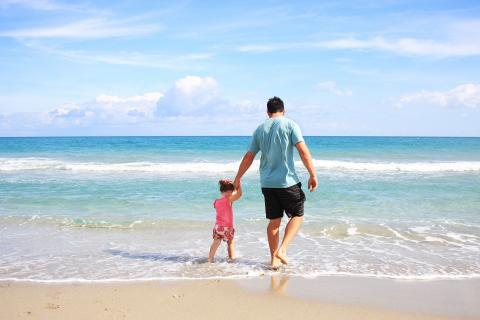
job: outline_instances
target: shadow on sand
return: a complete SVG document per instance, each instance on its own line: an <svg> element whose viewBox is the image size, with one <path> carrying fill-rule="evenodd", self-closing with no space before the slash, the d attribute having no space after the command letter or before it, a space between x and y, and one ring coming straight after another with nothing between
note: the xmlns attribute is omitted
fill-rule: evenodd
<svg viewBox="0 0 480 320"><path fill-rule="evenodd" d="M206 256L202 257L196 256L183 255L167 254L158 253L138 252L130 252L121 250L111 249L107 249L103 251L114 256L119 256L124 258L135 259L141 259L145 260L179 263L203 264L208 262ZM269 266L264 263L243 258L239 258L231 262L238 265L248 266L254 268L269 270ZM223 262L227 262L227 259L217 259L217 261Z"/></svg>
<svg viewBox="0 0 480 320"><path fill-rule="evenodd" d="M185 263L189 262L194 263L203 263L207 262L207 257L200 257L184 255L171 255L159 253L141 253L143 252L134 253L121 250L108 249L103 251L114 256L120 256L125 258L136 259L140 259L154 261L160 261L178 263Z"/></svg>

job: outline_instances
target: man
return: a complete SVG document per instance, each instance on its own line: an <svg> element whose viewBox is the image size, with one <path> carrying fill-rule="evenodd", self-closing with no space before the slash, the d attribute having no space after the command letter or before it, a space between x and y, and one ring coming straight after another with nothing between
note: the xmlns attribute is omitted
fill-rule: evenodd
<svg viewBox="0 0 480 320"><path fill-rule="evenodd" d="M267 113L269 118L256 129L253 135L250 147L243 158L234 181L235 188L240 186L241 179L252 163L257 153L261 150L260 173L262 192L264 196L266 216L269 221L267 232L271 258L271 267L275 270L281 263L288 264L286 253L288 246L298 231L303 220L305 195L301 188L301 184L295 171L293 157L293 146L297 149L304 165L309 173L308 188L312 193L317 187L317 179L309 149L305 143L299 127L294 121L285 117L284 105L282 99L274 97L267 102ZM290 220L286 226L283 241L279 247L279 229L284 211Z"/></svg>

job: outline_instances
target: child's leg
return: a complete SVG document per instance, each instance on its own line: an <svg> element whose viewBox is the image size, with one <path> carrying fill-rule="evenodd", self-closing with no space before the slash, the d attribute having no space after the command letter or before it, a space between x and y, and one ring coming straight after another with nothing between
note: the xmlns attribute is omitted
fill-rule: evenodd
<svg viewBox="0 0 480 320"><path fill-rule="evenodd" d="M234 247L234 241L233 239L228 241L227 240L228 250L228 254L229 258L233 260L234 258L235 260Z"/></svg>
<svg viewBox="0 0 480 320"><path fill-rule="evenodd" d="M222 240L220 239L214 239L212 245L211 244L208 260L208 262L213 262L214 257L217 250L220 245Z"/></svg>

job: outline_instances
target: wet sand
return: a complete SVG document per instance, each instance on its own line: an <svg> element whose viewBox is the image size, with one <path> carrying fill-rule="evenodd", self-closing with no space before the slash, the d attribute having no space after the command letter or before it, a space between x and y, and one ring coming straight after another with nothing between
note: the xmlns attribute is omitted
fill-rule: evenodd
<svg viewBox="0 0 480 320"><path fill-rule="evenodd" d="M322 277L314 279L292 278L279 274L278 276L236 280L205 280L92 283L49 283L6 281L0 282L0 319L187 319L211 319L215 318L242 319L381 319L480 319L480 308L477 302L480 295L480 280L402 281L384 279L333 277Z"/></svg>

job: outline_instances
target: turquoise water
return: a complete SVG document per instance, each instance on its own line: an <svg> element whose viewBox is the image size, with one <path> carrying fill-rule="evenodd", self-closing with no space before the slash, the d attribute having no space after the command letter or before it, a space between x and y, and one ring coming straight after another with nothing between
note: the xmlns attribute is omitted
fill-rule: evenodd
<svg viewBox="0 0 480 320"><path fill-rule="evenodd" d="M239 261L226 264L224 248L219 251L219 263L212 265L204 263L208 250L214 218L212 202L218 196L217 182L220 178L233 176L250 141L250 137L64 137L60 138L0 138L0 278L43 280L90 280L174 278L243 277L270 273L264 266L268 259L263 202L259 182L257 160L243 180L244 196L234 207L237 246ZM305 223L290 250L291 264L281 272L310 277L331 274L339 274L416 279L480 277L480 138L324 137L306 137L319 177L320 186L316 192L307 194ZM307 174L297 156L296 166L302 181L306 184Z"/></svg>

